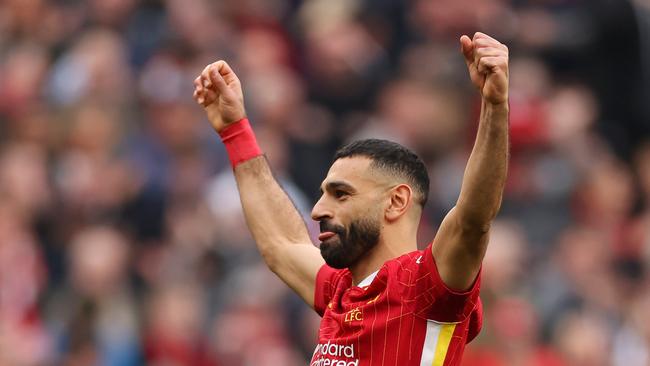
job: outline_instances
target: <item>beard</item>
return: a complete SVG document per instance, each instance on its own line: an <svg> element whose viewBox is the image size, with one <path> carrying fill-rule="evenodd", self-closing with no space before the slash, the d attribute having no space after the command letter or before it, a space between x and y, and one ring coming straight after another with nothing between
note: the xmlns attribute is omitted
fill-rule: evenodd
<svg viewBox="0 0 650 366"><path fill-rule="evenodd" d="M379 220L373 220L369 217L351 222L347 231L344 226L332 224L325 220L320 222L321 232L330 231L338 235L338 239L336 236L326 240L320 244L320 252L326 263L331 267L337 269L341 269L348 268L355 264L359 259L377 245L380 235L380 225Z"/></svg>

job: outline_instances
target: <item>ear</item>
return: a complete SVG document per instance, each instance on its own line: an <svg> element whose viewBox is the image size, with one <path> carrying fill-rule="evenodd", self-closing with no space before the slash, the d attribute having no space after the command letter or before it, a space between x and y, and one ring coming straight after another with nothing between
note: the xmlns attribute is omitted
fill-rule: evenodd
<svg viewBox="0 0 650 366"><path fill-rule="evenodd" d="M413 194L412 190L410 186L406 184L400 184L393 188L389 193L389 197L390 201L388 206L385 212L386 219L389 221L394 221L398 219L404 215L408 210L410 206Z"/></svg>

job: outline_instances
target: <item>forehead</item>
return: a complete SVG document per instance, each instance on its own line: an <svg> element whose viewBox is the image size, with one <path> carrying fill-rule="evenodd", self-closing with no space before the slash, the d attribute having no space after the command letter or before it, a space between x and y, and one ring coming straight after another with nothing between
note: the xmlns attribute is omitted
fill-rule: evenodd
<svg viewBox="0 0 650 366"><path fill-rule="evenodd" d="M377 175L373 173L371 167L372 159L365 157L348 157L337 159L331 166L326 177L323 182L323 186L330 182L338 181L341 182L345 182L352 185L375 184L377 183Z"/></svg>

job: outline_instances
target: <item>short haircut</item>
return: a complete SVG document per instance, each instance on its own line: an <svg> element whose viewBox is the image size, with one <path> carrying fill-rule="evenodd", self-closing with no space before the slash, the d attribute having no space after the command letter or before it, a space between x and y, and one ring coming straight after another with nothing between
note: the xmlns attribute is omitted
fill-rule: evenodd
<svg viewBox="0 0 650 366"><path fill-rule="evenodd" d="M415 193L416 202L423 206L427 203L430 182L425 164L414 152L399 144L391 141L378 139L364 139L349 143L338 150L335 155L334 161L342 158L360 156L372 159L371 167L377 168L404 179L409 182Z"/></svg>

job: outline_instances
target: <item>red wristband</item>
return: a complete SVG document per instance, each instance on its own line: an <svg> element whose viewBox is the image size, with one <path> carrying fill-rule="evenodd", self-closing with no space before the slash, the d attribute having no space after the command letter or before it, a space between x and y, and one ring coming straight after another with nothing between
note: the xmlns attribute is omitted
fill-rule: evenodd
<svg viewBox="0 0 650 366"><path fill-rule="evenodd" d="M223 129L219 134L221 137L229 156L232 167L234 168L241 163L263 154L258 144L254 133L247 118L244 118Z"/></svg>

